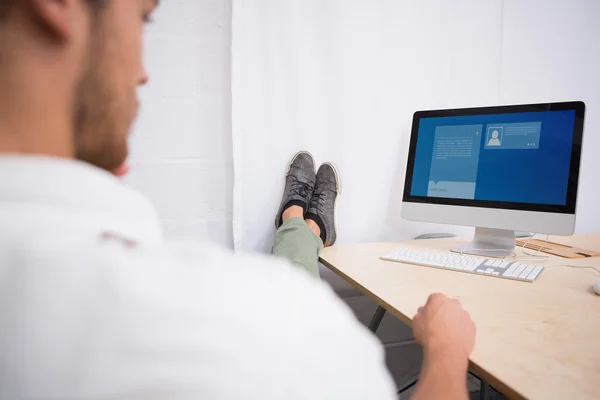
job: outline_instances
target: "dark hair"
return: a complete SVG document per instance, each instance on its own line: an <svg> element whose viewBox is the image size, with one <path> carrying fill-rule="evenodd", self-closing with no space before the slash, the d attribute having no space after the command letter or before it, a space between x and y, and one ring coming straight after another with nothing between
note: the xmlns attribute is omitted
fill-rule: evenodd
<svg viewBox="0 0 600 400"><path fill-rule="evenodd" d="M0 21L6 19L10 14L12 8L16 3L23 0L0 0ZM106 4L110 0L84 0L92 10L95 13L101 10Z"/></svg>

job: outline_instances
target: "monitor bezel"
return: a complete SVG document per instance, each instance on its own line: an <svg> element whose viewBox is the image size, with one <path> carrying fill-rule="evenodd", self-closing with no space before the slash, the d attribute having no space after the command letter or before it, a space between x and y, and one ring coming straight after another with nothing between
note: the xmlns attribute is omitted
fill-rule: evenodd
<svg viewBox="0 0 600 400"><path fill-rule="evenodd" d="M516 105L434 110L418 111L414 113L412 126L403 197L403 202L443 205L515 210L567 214L575 214L577 199L577 192L580 168L585 110L585 103L578 101L562 102ZM430 118L495 114L523 113L532 112L559 111L562 110L574 110L576 114L574 126L566 205L560 205L525 203L483 200L474 200L420 196L415 196L410 194L411 189L420 120L424 118Z"/></svg>

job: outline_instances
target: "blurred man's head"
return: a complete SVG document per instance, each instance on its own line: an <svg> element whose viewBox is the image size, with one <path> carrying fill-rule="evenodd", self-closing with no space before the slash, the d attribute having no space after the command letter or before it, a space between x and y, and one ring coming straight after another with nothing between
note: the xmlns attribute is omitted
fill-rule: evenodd
<svg viewBox="0 0 600 400"><path fill-rule="evenodd" d="M45 135L38 138L38 143L46 143L47 152L36 143L13 144L18 137L7 141L7 150L0 147L0 151L35 152L44 154L72 156L110 171L120 166L127 156L127 135L138 108L137 87L148 80L142 64L142 26L156 6L158 0L0 0L0 87L12 89L16 97L19 90L29 92L27 101L22 100L22 116L28 115L23 106L40 109L34 114L43 119L44 100L48 110L53 108L52 123L63 128L53 130L50 125ZM70 148L64 155L58 148L61 139ZM0 135L19 135L19 133L2 131L5 127L0 119ZM15 113L4 115L0 109L0 118L12 120ZM61 118L66 119L63 124L58 123ZM13 121L12 126L20 125Z"/></svg>

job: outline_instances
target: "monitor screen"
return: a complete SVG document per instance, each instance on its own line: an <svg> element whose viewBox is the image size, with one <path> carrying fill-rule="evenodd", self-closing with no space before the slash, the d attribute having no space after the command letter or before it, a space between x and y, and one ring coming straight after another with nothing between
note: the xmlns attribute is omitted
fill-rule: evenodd
<svg viewBox="0 0 600 400"><path fill-rule="evenodd" d="M405 201L420 199L434 203L566 212L574 208L573 190L577 183L583 114L583 103L556 103L552 104L419 112L415 114L408 168L410 172L405 189Z"/></svg>

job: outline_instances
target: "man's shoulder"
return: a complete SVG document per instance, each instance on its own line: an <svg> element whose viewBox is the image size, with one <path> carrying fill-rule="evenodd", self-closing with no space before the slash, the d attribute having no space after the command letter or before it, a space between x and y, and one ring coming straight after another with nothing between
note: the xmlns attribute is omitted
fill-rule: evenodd
<svg viewBox="0 0 600 400"><path fill-rule="evenodd" d="M298 308L315 310L332 304L337 308L341 308L342 313L349 313L328 285L313 277L298 267L294 266L286 260L269 255L242 253L237 253L208 244L196 245L190 243L179 242L170 244L169 248L175 258L187 268L193 269L201 275L204 282L213 282L211 290L217 290L221 293L227 293L231 295L230 301L242 302L250 306L258 303L271 304L276 303L281 307Z"/></svg>
<svg viewBox="0 0 600 400"><path fill-rule="evenodd" d="M212 331L219 341L244 342L251 340L257 348L282 347L281 351L290 357L290 353L298 351L298 357L304 357L303 352L330 351L334 352L347 346L356 347L359 343L371 350L377 352L376 340L358 322L351 311L338 297L329 285L311 276L303 270L273 256L253 254L235 254L231 251L211 245L186 242L172 242L163 249L138 256L135 261L120 265L118 274L125 274L124 269L129 272L121 279L135 291L145 285L145 295L137 297L136 301L164 299L164 303L173 306L172 312L179 315L183 308L187 315L202 321L214 321L203 328L205 335ZM285 343L295 337L296 346L289 346ZM312 349L303 348L305 343L311 343ZM338 337L338 332L344 332L343 337Z"/></svg>
<svg viewBox="0 0 600 400"><path fill-rule="evenodd" d="M72 342L85 346L94 357L88 360L91 379L114 382L132 371L140 372L140 360L145 360L143 372L150 378L175 377L182 382L193 372L193 380L203 387L229 398L295 390L305 392L300 398L319 397L332 398L338 393L371 392L370 385L375 385L384 393L391 393L391 382L385 370L382 349L328 286L282 260L264 255L240 255L205 244L176 242L141 246L114 238L98 246L81 239L77 247L69 246L21 254L24 268L13 274L0 274L0 282L19 288L12 303L22 315L29 315L32 323L38 318L63 321L57 328L27 343L30 348L45 352L49 347L66 355L73 351ZM41 372L67 377L75 371L56 369ZM22 335L15 325L7 334L17 342ZM297 387L297 376L307 383ZM19 359L20 353L15 351L12 358ZM34 328L22 327L24 333ZM102 359L102 366L92 363Z"/></svg>
<svg viewBox="0 0 600 400"><path fill-rule="evenodd" d="M100 285L113 288L111 293L120 295L109 301L136 301L140 307L146 301L164 300L166 304L175 304L175 300L189 301L185 305L196 315L209 312L217 304L221 314L231 313L241 320L248 315L255 316L261 313L264 321L270 320L274 324L283 317L276 313L269 314L268 310L275 302L279 310L284 310L287 323L317 320L324 315L320 310L335 309L333 318L340 314L347 318L352 315L328 286L286 261L272 256L251 254L240 254L205 243L176 241L142 244L114 234L94 235L83 232L79 235L72 235L58 239L23 241L9 251L0 252L4 270L21 270L21 275L3 274L20 278L50 276L57 284L46 289L61 291L64 296L70 295L60 287L78 279L88 287L88 294L94 293ZM26 285L35 283L27 280L20 283Z"/></svg>

